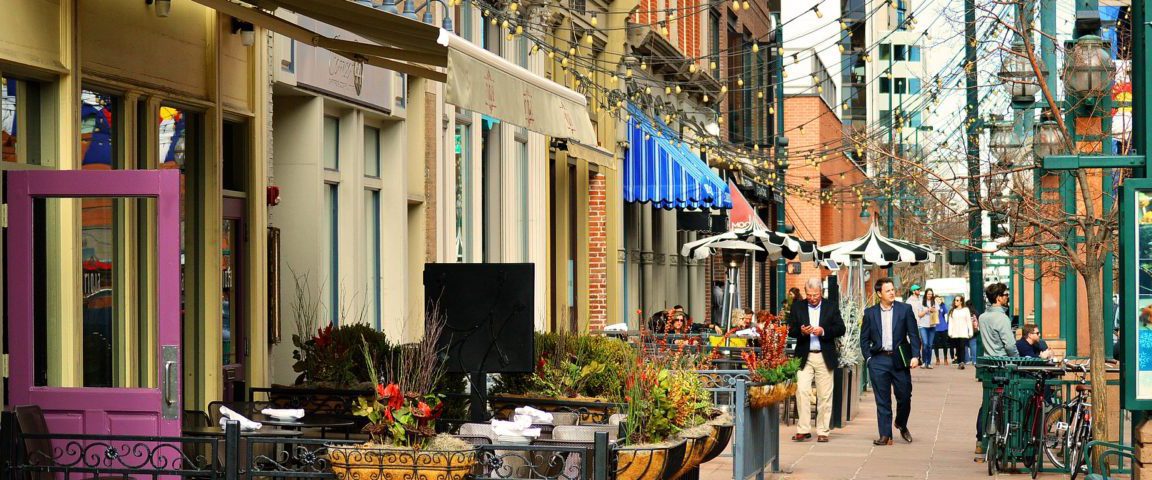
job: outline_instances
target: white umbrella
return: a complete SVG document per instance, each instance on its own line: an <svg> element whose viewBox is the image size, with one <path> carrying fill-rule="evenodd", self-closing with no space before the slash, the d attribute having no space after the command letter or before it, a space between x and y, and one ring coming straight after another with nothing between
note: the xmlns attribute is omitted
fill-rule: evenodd
<svg viewBox="0 0 1152 480"><path fill-rule="evenodd" d="M709 257L718 249L730 248L725 246L729 242L733 241L750 244L756 247L757 260L762 261L782 258L789 259L812 260L822 258L814 242L802 240L793 235L772 231L754 225L742 225L735 229L721 234L708 237L684 244L681 250L681 255L699 260Z"/></svg>
<svg viewBox="0 0 1152 480"><path fill-rule="evenodd" d="M860 238L821 247L818 250L839 263L851 264L858 261L865 265L889 266L896 265L916 264L935 261L936 252L932 247L903 240L893 239L881 235L877 227L873 224L867 233Z"/></svg>

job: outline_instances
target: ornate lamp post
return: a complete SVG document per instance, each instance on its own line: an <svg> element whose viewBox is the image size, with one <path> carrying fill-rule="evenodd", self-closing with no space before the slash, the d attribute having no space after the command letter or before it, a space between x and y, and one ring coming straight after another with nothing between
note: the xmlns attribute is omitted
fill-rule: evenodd
<svg viewBox="0 0 1152 480"><path fill-rule="evenodd" d="M1006 120L999 120L991 123L990 128L990 140L989 147L991 151L1002 164L1011 164L1013 159L1017 157L1023 147L1023 141L1016 135L1014 122Z"/></svg>
<svg viewBox="0 0 1152 480"><path fill-rule="evenodd" d="M1055 155L1060 155L1066 153L1065 143L1063 137L1063 133L1056 122L1049 118L1041 121L1034 126L1033 147L1033 151L1036 157L1041 159L1048 156Z"/></svg>
<svg viewBox="0 0 1152 480"><path fill-rule="evenodd" d="M1071 97L1087 99L1095 99L1109 94L1115 70L1115 65L1103 39L1095 35L1086 35L1077 39L1068 53L1065 62L1064 81L1066 93Z"/></svg>
<svg viewBox="0 0 1152 480"><path fill-rule="evenodd" d="M1027 54L1024 43L1019 39L1012 43L1010 56L1003 61L1001 70L998 75L999 79L1004 83L1012 96L1012 103L1023 107L1035 103L1035 96L1040 87L1037 81L1037 76L1027 58ZM1047 70L1043 69L1044 76L1047 77Z"/></svg>

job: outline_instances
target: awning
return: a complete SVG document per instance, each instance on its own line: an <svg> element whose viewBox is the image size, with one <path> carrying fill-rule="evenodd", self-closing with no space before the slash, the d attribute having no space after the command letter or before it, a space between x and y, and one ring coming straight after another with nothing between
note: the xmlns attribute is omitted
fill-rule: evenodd
<svg viewBox="0 0 1152 480"><path fill-rule="evenodd" d="M730 229L753 228L768 229L767 225L757 214L748 201L733 182L729 181L728 185L732 200L732 208L728 211L728 215L730 224Z"/></svg>
<svg viewBox="0 0 1152 480"><path fill-rule="evenodd" d="M447 101L451 104L482 113L551 137L574 139L588 145L597 145L595 133L587 111L587 100L583 95L531 72L440 28L346 0L259 0L260 7L247 7L229 0L194 0L202 5L301 42L328 50L357 61L447 84ZM260 8L271 10L282 8L358 35L376 44L327 37L275 16ZM447 67L446 74L437 67Z"/></svg>
<svg viewBox="0 0 1152 480"><path fill-rule="evenodd" d="M614 170L616 169L614 153L596 146L586 145L573 140L565 141L565 147L569 154L608 169Z"/></svg>
<svg viewBox="0 0 1152 480"><path fill-rule="evenodd" d="M596 135L587 111L587 100L585 96L531 72L450 32L442 30L438 42L448 47L448 74L446 99L448 103L497 118L555 138L572 138L588 145L597 145Z"/></svg>
<svg viewBox="0 0 1152 480"><path fill-rule="evenodd" d="M708 208L725 209L733 207L727 183L716 174L671 131L658 126L638 107L629 103L628 137L629 147L625 156L623 178L624 200L630 202L651 202L654 206L667 209L680 208Z"/></svg>

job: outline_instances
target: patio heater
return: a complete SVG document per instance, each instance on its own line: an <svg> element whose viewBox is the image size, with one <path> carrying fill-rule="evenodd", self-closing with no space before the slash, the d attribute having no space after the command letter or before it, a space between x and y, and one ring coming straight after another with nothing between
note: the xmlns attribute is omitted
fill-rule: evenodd
<svg viewBox="0 0 1152 480"><path fill-rule="evenodd" d="M722 256L726 269L726 276L723 300L721 313L725 334L731 329L731 322L736 284L736 280L740 266L744 263L749 249L736 245L732 245L722 249Z"/></svg>

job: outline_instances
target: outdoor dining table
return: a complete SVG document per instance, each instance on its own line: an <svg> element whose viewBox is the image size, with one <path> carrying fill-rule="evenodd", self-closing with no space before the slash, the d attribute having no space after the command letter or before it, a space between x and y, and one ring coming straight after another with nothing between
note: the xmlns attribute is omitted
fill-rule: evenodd
<svg viewBox="0 0 1152 480"><path fill-rule="evenodd" d="M293 430L270 428L260 428L262 429L248 431L240 430L240 436L271 437L299 437L303 433L297 430ZM182 429L184 435L200 437L221 437L225 435L225 430L218 426L195 426L193 427L187 427Z"/></svg>
<svg viewBox="0 0 1152 480"><path fill-rule="evenodd" d="M253 421L269 426L297 430L306 428L311 429L320 429L322 437L326 438L327 431L333 429L346 429L356 425L355 419L345 416L322 414L309 414L297 419L285 419L269 416L259 412L255 404L251 402L230 402L223 405L245 416Z"/></svg>

